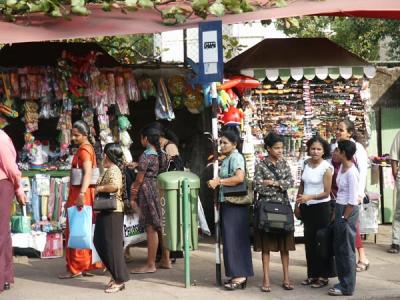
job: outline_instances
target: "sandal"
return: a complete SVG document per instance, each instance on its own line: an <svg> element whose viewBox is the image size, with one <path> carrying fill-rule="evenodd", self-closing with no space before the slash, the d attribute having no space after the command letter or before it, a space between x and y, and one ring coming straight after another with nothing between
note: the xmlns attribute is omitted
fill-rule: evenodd
<svg viewBox="0 0 400 300"><path fill-rule="evenodd" d="M269 286L261 286L260 288L262 292L271 292L271 287Z"/></svg>
<svg viewBox="0 0 400 300"><path fill-rule="evenodd" d="M103 291L106 293L115 293L121 291L125 289L125 285L124 283L120 284L113 283L110 287L108 287Z"/></svg>
<svg viewBox="0 0 400 300"><path fill-rule="evenodd" d="M344 295L342 291L340 289L336 288L331 288L328 290L328 294L332 296L342 296Z"/></svg>
<svg viewBox="0 0 400 300"><path fill-rule="evenodd" d="M359 272L367 271L369 268L370 264L369 262L365 263L360 261L357 264L356 271Z"/></svg>
<svg viewBox="0 0 400 300"><path fill-rule="evenodd" d="M308 286L306 285L311 285L317 282L318 280L318 278L309 278L305 279L305 280L301 282L301 285Z"/></svg>
<svg viewBox="0 0 400 300"><path fill-rule="evenodd" d="M294 286L289 283L282 283L282 288L285 290L293 290L294 288Z"/></svg>
<svg viewBox="0 0 400 300"><path fill-rule="evenodd" d="M85 277L93 277L96 275L87 271L84 272L82 272L82 275Z"/></svg>
<svg viewBox="0 0 400 300"><path fill-rule="evenodd" d="M106 286L106 289L109 288L114 284L115 284L115 281L112 279L111 278L109 282Z"/></svg>
<svg viewBox="0 0 400 300"><path fill-rule="evenodd" d="M240 282L236 282L232 280L230 283L224 285L225 289L228 290L245 289L247 284L247 278Z"/></svg>
<svg viewBox="0 0 400 300"><path fill-rule="evenodd" d="M79 273L74 274L70 273L66 273L58 275L58 278L61 279L68 279L77 278L82 276L82 273L81 272Z"/></svg>
<svg viewBox="0 0 400 300"><path fill-rule="evenodd" d="M329 279L318 279L315 283L310 286L313 288L321 288L327 285L328 285L329 281Z"/></svg>

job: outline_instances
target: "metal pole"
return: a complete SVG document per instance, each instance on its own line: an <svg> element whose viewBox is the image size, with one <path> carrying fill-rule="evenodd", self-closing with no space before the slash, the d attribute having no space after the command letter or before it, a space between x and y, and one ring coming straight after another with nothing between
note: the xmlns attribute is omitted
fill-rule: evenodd
<svg viewBox="0 0 400 300"><path fill-rule="evenodd" d="M217 188L214 192L214 211L215 233L215 240L216 262L216 282L217 286L222 286L221 271L221 243L220 220L220 205L218 199L218 192ZM213 148L213 158L214 162L213 169L213 178L218 178L218 131L217 108L217 96L216 83L214 82L211 87L212 99L212 126Z"/></svg>
<svg viewBox="0 0 400 300"><path fill-rule="evenodd" d="M182 182L183 204L183 225L184 247L184 262L185 284L185 288L191 287L190 286L190 234L189 236L190 230L190 212L189 191L188 180L186 177Z"/></svg>

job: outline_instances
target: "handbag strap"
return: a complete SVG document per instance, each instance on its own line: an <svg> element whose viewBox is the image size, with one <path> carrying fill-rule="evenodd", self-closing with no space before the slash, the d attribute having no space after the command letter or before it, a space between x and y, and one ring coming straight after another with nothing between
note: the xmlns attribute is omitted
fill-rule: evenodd
<svg viewBox="0 0 400 300"><path fill-rule="evenodd" d="M264 162L266 166L273 174L278 181L282 179L282 176L281 176L277 173L276 168L275 166L271 166L269 165L265 162ZM284 194L286 195L287 201L282 202L285 204L290 204L288 193L287 189L286 191L285 189Z"/></svg>

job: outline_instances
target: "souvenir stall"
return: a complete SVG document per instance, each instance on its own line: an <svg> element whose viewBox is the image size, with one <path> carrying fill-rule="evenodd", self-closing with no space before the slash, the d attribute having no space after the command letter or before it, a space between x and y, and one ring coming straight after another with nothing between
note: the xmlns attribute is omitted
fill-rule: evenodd
<svg viewBox="0 0 400 300"><path fill-rule="evenodd" d="M362 136L367 145L371 132L369 114L371 109L369 101L370 96L368 79L373 77L376 69L365 61L335 44L327 39L317 38L303 38L301 39L266 39L226 63L224 71L228 74L240 74L253 77L262 81L262 85L251 91L251 101L253 108L249 113L251 117L251 125L260 137L272 130L284 136L285 143L284 156L289 161L295 181L295 187L289 191L289 196L294 203L300 181L302 164L306 156L305 142L314 135L318 134L325 138L328 142L335 143L335 132L337 125L344 117L348 117L354 122L358 134ZM262 159L266 154L260 139L255 145L255 154L257 159ZM302 231L301 227L297 225L295 235L301 237Z"/></svg>
<svg viewBox="0 0 400 300"><path fill-rule="evenodd" d="M111 141L119 141L123 144L126 161L132 161L129 148L132 143L128 131L131 125L127 117L129 110L128 102L141 100L135 78L131 69L123 67L95 43L23 43L3 47L0 52L0 125L11 137L18 151L19 166L23 173L23 186L28 198L27 212L21 212L18 207L14 207L11 226L13 234L13 246L20 248L32 247L41 253L42 257L62 256L63 243L61 231L65 224L64 204L68 197L69 177L69 170L74 149L71 145L71 130L73 122L79 119L86 120L98 142L95 146L96 152L101 154L101 147Z"/></svg>

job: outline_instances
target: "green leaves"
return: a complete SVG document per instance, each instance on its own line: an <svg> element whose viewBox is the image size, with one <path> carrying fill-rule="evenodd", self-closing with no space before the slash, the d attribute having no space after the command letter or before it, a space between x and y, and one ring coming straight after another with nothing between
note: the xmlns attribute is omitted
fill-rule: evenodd
<svg viewBox="0 0 400 300"><path fill-rule="evenodd" d="M143 8L150 9L148 8L153 8L154 6L154 2L151 0L139 0L139 5Z"/></svg>
<svg viewBox="0 0 400 300"><path fill-rule="evenodd" d="M91 12L87 9L85 0L71 0L71 13L78 15L85 16L89 15L90 13ZM104 10L104 7L103 8Z"/></svg>
<svg viewBox="0 0 400 300"><path fill-rule="evenodd" d="M190 15L190 11L178 6L172 6L172 7L162 10L162 12L163 24L168 26L185 23L184 22L186 21L188 15Z"/></svg>
<svg viewBox="0 0 400 300"><path fill-rule="evenodd" d="M208 11L209 13L214 15L220 17L224 15L225 15L225 10L226 10L224 5L220 2L214 2L208 9Z"/></svg>

